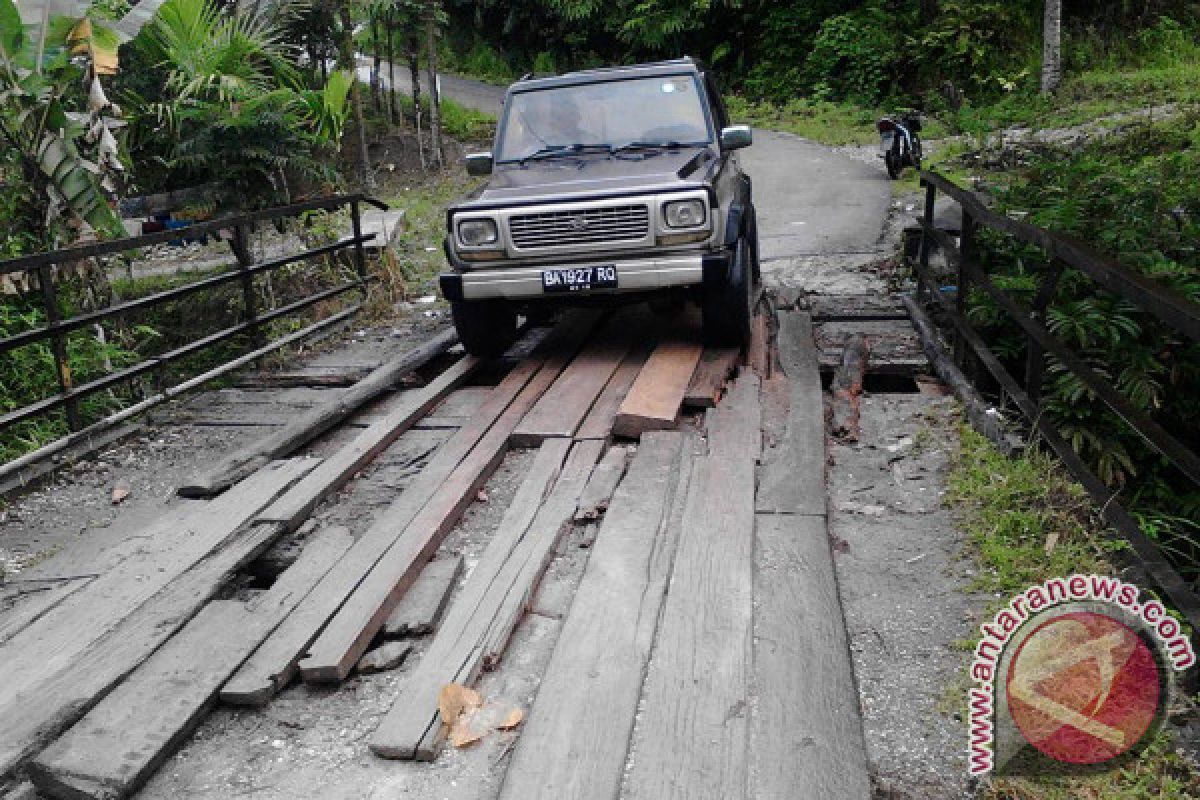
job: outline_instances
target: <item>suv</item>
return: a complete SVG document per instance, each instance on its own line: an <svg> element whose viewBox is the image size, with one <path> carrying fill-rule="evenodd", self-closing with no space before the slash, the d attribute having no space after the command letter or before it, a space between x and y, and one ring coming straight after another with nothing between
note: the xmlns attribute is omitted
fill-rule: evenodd
<svg viewBox="0 0 1200 800"><path fill-rule="evenodd" d="M702 309L704 339L711 345L739 346L748 338L759 279L757 235L750 179L742 170L735 151L752 143L750 127L731 126L711 73L698 61L688 59L522 80L508 89L492 152L466 156L468 173L492 176L487 183L447 211L446 254L452 269L439 277L464 349L475 355L492 356L503 352L515 338L518 313L531 313L550 305L627 302L658 298L694 298Z"/></svg>

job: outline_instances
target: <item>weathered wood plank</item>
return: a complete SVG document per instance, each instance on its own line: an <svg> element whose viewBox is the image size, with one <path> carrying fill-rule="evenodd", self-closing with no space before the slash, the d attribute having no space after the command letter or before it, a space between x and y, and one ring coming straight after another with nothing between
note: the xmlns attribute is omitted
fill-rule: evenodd
<svg viewBox="0 0 1200 800"><path fill-rule="evenodd" d="M640 327L634 323L629 314L617 314L594 335L592 340L564 371L513 432L513 445L526 447L536 446L548 438L573 436L628 352Z"/></svg>
<svg viewBox="0 0 1200 800"><path fill-rule="evenodd" d="M125 559L48 611L36 624L22 630L0 646L0 663L4 664L7 677L0 684L0 708L20 699L31 700L30 689L48 676L69 668L85 649L169 583L223 544L235 531L288 486L320 463L318 459L297 459L268 466L214 502L185 501L135 538Z"/></svg>
<svg viewBox="0 0 1200 800"><path fill-rule="evenodd" d="M766 314L758 313L751 322L751 337L747 347L746 357L748 366L752 369L764 380L770 377L771 371L771 361L769 332Z"/></svg>
<svg viewBox="0 0 1200 800"><path fill-rule="evenodd" d="M780 314L779 346L781 374L771 380L786 380L787 409L783 436L777 441L767 443L756 501L756 511L771 513L826 514L824 403L810 317L805 311Z"/></svg>
<svg viewBox="0 0 1200 800"><path fill-rule="evenodd" d="M273 459L285 455L346 419L364 404L396 386L406 374L444 352L458 341L454 330L448 330L429 341L373 371L369 376L345 391L339 392L335 400L327 402L300 415L283 428L229 456L202 473L188 479L176 490L181 496L202 497L219 493Z"/></svg>
<svg viewBox="0 0 1200 800"><path fill-rule="evenodd" d="M542 445L535 463L476 568L472 572L457 602L453 605L442 628L392 708L370 740L371 750L382 757L430 760L435 757L445 732L438 710L438 696L447 683L472 684L482 669L497 658L520 618L561 534L569 527L581 493L604 444L596 440L574 444L568 439L549 439Z"/></svg>
<svg viewBox="0 0 1200 800"><path fill-rule="evenodd" d="M284 532L278 524L256 524L242 529L211 554L176 579L81 653L69 668L43 678L23 696L0 708L0 775L7 774L82 716L117 684L196 614L235 573L271 545Z"/></svg>
<svg viewBox="0 0 1200 800"><path fill-rule="evenodd" d="M650 655L679 530L683 501L692 470L692 441L677 432L650 432L645 435L603 521L586 568L507 771L500 800L614 800L619 792L645 668Z"/></svg>
<svg viewBox="0 0 1200 800"><path fill-rule="evenodd" d="M416 502L392 509L376 521L371 530L381 526L393 542L366 575L309 650L309 654L300 664L301 675L306 682L324 683L341 681L345 678L429 558L504 457L513 430L579 350L598 317L594 314L577 314L563 323L554 337L546 342L546 356L540 368L502 413L495 416L478 442L445 479L413 497L424 501L414 509ZM410 494L417 483L427 481L429 466L399 500ZM453 443L467 428L463 428L443 449ZM481 414L481 424L488 420Z"/></svg>
<svg viewBox="0 0 1200 800"><path fill-rule="evenodd" d="M468 356L453 365L425 387L404 393L405 401L396 404L390 411L330 457L319 467L258 515L261 521L283 522L290 531L298 527L321 501L346 484L353 476L394 442L431 408L480 367L480 360Z"/></svg>
<svg viewBox="0 0 1200 800"><path fill-rule="evenodd" d="M727 382L736 370L740 357L740 351L735 348L705 348L693 374L682 403L687 406L705 408L714 407L720 398Z"/></svg>
<svg viewBox="0 0 1200 800"><path fill-rule="evenodd" d="M0 618L0 643L3 643L38 620L70 595L91 581L92 577L58 579L48 578L45 586L27 587L25 592L15 597L5 598L6 607Z"/></svg>
<svg viewBox="0 0 1200 800"><path fill-rule="evenodd" d="M634 345L608 382L580 426L574 437L578 440L596 439L606 441L611 438L616 417L622 403L641 371L652 349L652 345L648 341Z"/></svg>
<svg viewBox="0 0 1200 800"><path fill-rule="evenodd" d="M270 589L248 603L225 601L212 602L64 735L30 763L29 772L39 790L53 797L104 799L127 796L141 786L195 727L213 704L219 687L270 631L275 628L350 546L352 538L346 529L332 529L311 541L297 562L282 574Z"/></svg>
<svg viewBox="0 0 1200 800"><path fill-rule="evenodd" d="M432 561L425 566L411 589L407 592L383 626L383 636L391 638L427 634L437 627L457 581L463 571L464 559L460 556Z"/></svg>
<svg viewBox="0 0 1200 800"><path fill-rule="evenodd" d="M709 455L697 460L684 511L683 530L653 654L644 685L642 707L632 746L635 754L623 795L633 800L724 800L745 797L748 778L749 693L752 670L754 503L755 464L759 453L759 380L752 374L744 374L708 418Z"/></svg>
<svg viewBox="0 0 1200 800"><path fill-rule="evenodd" d="M835 372L831 388L831 430L834 436L844 441L854 442L858 441L860 433L859 419L860 415L859 398L863 390L863 380L866 369L869 352L869 345L864 337L856 334L847 339L841 363Z"/></svg>
<svg viewBox="0 0 1200 800"><path fill-rule="evenodd" d="M808 797L862 799L872 797L858 697L824 516L761 514L756 519L755 623L754 630L754 682L757 701L753 706L751 742L752 774L750 798L760 800L793 797L800 786Z"/></svg>
<svg viewBox="0 0 1200 800"><path fill-rule="evenodd" d="M604 514L616 489L624 474L629 456L629 448L622 446L615 446L610 448L601 461L594 469L580 498L574 518L578 523L597 519Z"/></svg>
<svg viewBox="0 0 1200 800"><path fill-rule="evenodd" d="M703 350L700 344L692 339L689 330L661 340L649 357L620 406L613 428L614 435L635 438L649 430L674 428L684 396Z"/></svg>

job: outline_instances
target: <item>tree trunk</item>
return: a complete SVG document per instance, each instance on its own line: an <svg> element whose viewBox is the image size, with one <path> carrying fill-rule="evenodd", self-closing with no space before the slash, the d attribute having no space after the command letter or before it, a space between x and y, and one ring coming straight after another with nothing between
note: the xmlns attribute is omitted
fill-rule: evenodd
<svg viewBox="0 0 1200 800"><path fill-rule="evenodd" d="M353 25L350 10L350 0L341 0L338 8L341 31L338 64L340 69L349 70L352 79L351 86L351 97L359 148L359 184L368 189L373 188L374 180L371 172L368 152L360 86L357 70L357 63L353 38Z"/></svg>
<svg viewBox="0 0 1200 800"><path fill-rule="evenodd" d="M372 78L371 83L374 108L377 113L381 110L381 84L382 80L381 55L378 26L378 16L374 13L370 14L370 23L373 58Z"/></svg>
<svg viewBox="0 0 1200 800"><path fill-rule="evenodd" d="M412 91L414 122L420 118L420 100L421 90L420 86L419 53L420 48L418 34L414 29L408 36L408 53L407 57Z"/></svg>
<svg viewBox="0 0 1200 800"><path fill-rule="evenodd" d="M426 63L430 104L431 163L439 168L443 165L441 142L440 99L437 78L437 55L436 50L438 6L436 2L431 2L426 17Z"/></svg>
<svg viewBox="0 0 1200 800"><path fill-rule="evenodd" d="M385 17L386 54L388 69L388 111L389 127L397 123L395 88L394 19L394 13L390 10Z"/></svg>
<svg viewBox="0 0 1200 800"><path fill-rule="evenodd" d="M1062 0L1045 0L1044 33L1043 64L1041 82L1041 90L1044 95L1058 90L1062 78L1061 47Z"/></svg>

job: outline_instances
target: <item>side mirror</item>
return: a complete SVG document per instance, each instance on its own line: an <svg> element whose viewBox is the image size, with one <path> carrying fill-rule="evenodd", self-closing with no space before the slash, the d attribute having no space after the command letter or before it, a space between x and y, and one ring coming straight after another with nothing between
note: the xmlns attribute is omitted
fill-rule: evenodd
<svg viewBox="0 0 1200 800"><path fill-rule="evenodd" d="M751 128L747 125L734 125L722 129L720 136L720 144L722 150L732 150L744 148L751 145L753 138Z"/></svg>
<svg viewBox="0 0 1200 800"><path fill-rule="evenodd" d="M484 153L475 153L466 155L466 167L468 174L478 176L490 175L493 171L494 161L492 152L486 152Z"/></svg>

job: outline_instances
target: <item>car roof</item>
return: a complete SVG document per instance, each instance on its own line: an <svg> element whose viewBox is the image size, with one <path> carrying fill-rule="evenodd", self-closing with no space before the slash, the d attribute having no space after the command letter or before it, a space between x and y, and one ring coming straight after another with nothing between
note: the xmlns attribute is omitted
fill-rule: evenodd
<svg viewBox="0 0 1200 800"><path fill-rule="evenodd" d="M673 75L690 74L701 75L704 71L704 65L696 59L688 57L678 59L634 65L599 68L578 71L553 76L521 79L509 88L509 92L513 93L616 80Z"/></svg>

